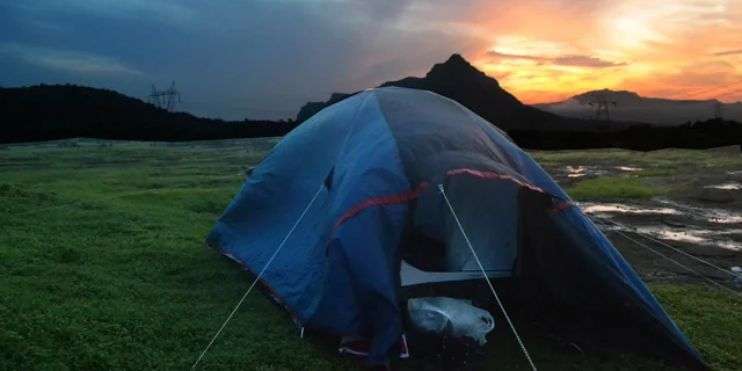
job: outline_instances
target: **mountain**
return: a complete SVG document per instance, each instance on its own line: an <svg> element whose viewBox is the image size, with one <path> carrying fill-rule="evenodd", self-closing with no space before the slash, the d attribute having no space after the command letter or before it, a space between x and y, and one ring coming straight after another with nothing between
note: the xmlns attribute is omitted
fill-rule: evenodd
<svg viewBox="0 0 742 371"><path fill-rule="evenodd" d="M300 110L297 115L296 122L302 122L315 114L321 110L325 107L333 104L343 100L355 94L355 93L350 94L344 93L333 93L330 98L326 101L322 102L309 102L300 108Z"/></svg>
<svg viewBox="0 0 742 371"><path fill-rule="evenodd" d="M660 126L675 126L690 122L709 120L720 113L722 118L735 121L742 122L742 102L727 104L722 103L717 100L677 100L639 96L636 92L604 89L579 94L560 102L537 104L534 107L556 114L569 117L580 118L594 117L595 108L589 104L602 100L609 103L608 108L611 120L624 121L645 122Z"/></svg>
<svg viewBox="0 0 742 371"><path fill-rule="evenodd" d="M382 83L380 87L393 86L429 90L455 100L504 130L579 130L594 129L601 124L594 121L570 118L566 118L525 105L501 87L496 79L488 76L474 67L460 55L454 53L447 61L434 65L424 77L407 77L400 80ZM327 102L311 102L302 107L297 117L298 122L304 121L312 115L327 106L354 94L335 93Z"/></svg>
<svg viewBox="0 0 742 371"><path fill-rule="evenodd" d="M19 88L0 88L0 143L47 140L80 137L108 139L174 141L276 136L284 135L297 125L294 121L227 121L197 117L183 112L170 112L140 100L113 91L73 85L41 85ZM742 124L727 120L700 120L678 126L655 126L633 122L620 123L560 117L525 105L500 87L497 81L477 70L457 54L445 62L435 65L425 77L411 77L383 84L381 86L399 86L431 90L456 100L507 131L516 144L528 149L565 149L613 147L646 150L672 147L691 148L703 148L739 144L742 139ZM352 94L333 94L328 102L313 102L303 106L300 116L309 117L327 105L346 98ZM629 92L614 96L618 105L648 99ZM590 101L589 95L574 100ZM738 107L732 104L723 107Z"/></svg>
<svg viewBox="0 0 742 371"><path fill-rule="evenodd" d="M733 121L688 115L698 110L681 110L677 107L691 107L699 101L674 101L641 97L633 92L596 91L573 97L570 101L532 107L524 104L502 88L496 80L479 71L458 54L454 54L447 61L434 65L424 77L410 77L384 83L380 87L393 86L428 90L453 99L507 132L516 144L528 149L554 149L619 148L650 150L665 148L707 148L739 144L742 137L742 124ZM610 114L621 106L630 113L629 107L640 107L641 114L619 116L622 121L598 120L592 119L593 109L588 103L599 99L616 102L616 106L609 106ZM297 122L304 121L325 107L351 96L356 93L334 93L326 102L309 102L302 107L297 116ZM652 124L648 119L657 120L658 116L653 110L670 105L660 111L669 113L662 117L668 124L661 126ZM737 106L725 104L724 108L731 112ZM671 117L672 109L679 110Z"/></svg>
<svg viewBox="0 0 742 371"><path fill-rule="evenodd" d="M170 112L135 98L129 97L114 91L73 85L41 85L19 88L0 88L0 143L7 142L33 141L81 137L109 139L152 140L166 141L271 136L283 135L295 126L293 122L249 121L231 122L202 118L180 112Z"/></svg>

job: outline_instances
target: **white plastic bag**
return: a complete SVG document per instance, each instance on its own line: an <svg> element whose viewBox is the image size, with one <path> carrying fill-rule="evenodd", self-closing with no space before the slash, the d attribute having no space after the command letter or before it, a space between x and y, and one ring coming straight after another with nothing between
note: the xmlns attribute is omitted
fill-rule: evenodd
<svg viewBox="0 0 742 371"><path fill-rule="evenodd" d="M412 325L418 330L424 332L450 336L456 338L469 338L477 342L480 346L486 344L486 335L495 328L494 320L489 311L473 306L471 301L446 297L424 297L409 299L407 305L408 312Z"/></svg>

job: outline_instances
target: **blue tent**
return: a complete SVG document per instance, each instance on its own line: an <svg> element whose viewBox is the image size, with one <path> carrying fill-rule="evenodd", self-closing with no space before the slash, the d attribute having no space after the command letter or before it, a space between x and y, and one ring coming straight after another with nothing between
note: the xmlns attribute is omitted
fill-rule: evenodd
<svg viewBox="0 0 742 371"><path fill-rule="evenodd" d="M597 319L610 325L618 307L641 333L692 362L702 363L701 358L622 256L538 164L493 125L452 100L427 91L391 87L367 90L322 110L287 135L255 169L207 238L208 243L256 274L264 268L280 245L282 249L262 275L262 281L303 326L339 335L361 335L371 339L370 361L385 361L403 332L401 290L408 285L482 278L436 186L443 185L489 276L525 282L520 290L533 290L533 297L548 297L553 305L602 316L601 308L610 308L611 317Z"/></svg>

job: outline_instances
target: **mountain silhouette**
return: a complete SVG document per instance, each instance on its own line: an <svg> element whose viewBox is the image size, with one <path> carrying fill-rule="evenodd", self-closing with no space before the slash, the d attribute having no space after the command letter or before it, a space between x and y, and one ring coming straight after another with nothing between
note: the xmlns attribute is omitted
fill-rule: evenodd
<svg viewBox="0 0 742 371"><path fill-rule="evenodd" d="M201 118L182 112L171 112L134 98L109 90L71 85L40 85L27 87L0 88L0 143L59 139L77 137L89 137L93 138L170 141L204 139L218 139L248 137L277 136L284 134L294 127L293 122L249 121L230 122L221 120Z"/></svg>
<svg viewBox="0 0 742 371"><path fill-rule="evenodd" d="M612 121L623 121L644 122L659 126L675 126L690 122L709 120L718 116L725 119L742 122L742 102L724 104L716 99L702 100L677 100L661 98L644 97L634 92L623 90L600 89L581 93L561 102L538 104L533 106L555 114L569 117L580 118L592 117L595 109L589 104L602 99L610 103L609 109Z"/></svg>
<svg viewBox="0 0 742 371"><path fill-rule="evenodd" d="M572 98L584 104L586 104L597 99L606 98L621 104L628 103L633 103L640 102L643 98L634 92L625 90L619 90L602 89L590 91L573 96Z"/></svg>
<svg viewBox="0 0 742 371"><path fill-rule="evenodd" d="M308 102L300 108L300 110L297 115L296 121L300 123L322 110L324 108L340 101L355 94L355 93L348 94L346 93L333 93L328 100L323 102L321 101Z"/></svg>
<svg viewBox="0 0 742 371"><path fill-rule="evenodd" d="M73 85L39 85L27 87L0 88L0 143L47 140L80 137L126 140L176 141L281 136L293 129L298 123L291 121L230 121L202 118L183 112L171 112L114 91ZM707 148L740 143L742 136L742 124L727 120L697 120L678 126L655 126L633 122L622 123L566 118L525 105L498 85L497 81L474 68L460 56L454 55L445 62L436 65L423 77L410 77L382 84L382 86L396 86L430 90L453 99L505 130L516 144L528 149L568 149L613 147L646 150L672 147L689 148ZM328 105L344 99L353 94L338 93L331 96L329 102L310 102L302 108L299 117L305 119ZM626 107L631 102L668 101L641 97L631 92L618 92L610 97ZM590 94L574 98L575 102L591 100Z"/></svg>
<svg viewBox="0 0 742 371"><path fill-rule="evenodd" d="M585 120L566 118L525 105L514 96L502 88L496 79L488 76L473 66L459 54L454 54L442 63L435 64L424 77L407 77L399 80L382 83L380 87L392 86L428 90L453 99L494 124L504 130L565 130L588 129L596 123ZM355 94L334 93L327 102L311 102L302 107L297 116L297 122L303 121L323 108Z"/></svg>

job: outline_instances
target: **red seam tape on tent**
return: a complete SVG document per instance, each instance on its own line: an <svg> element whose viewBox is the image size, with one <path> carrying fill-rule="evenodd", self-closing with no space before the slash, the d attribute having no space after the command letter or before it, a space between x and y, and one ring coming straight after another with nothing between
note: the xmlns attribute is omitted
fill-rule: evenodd
<svg viewBox="0 0 742 371"><path fill-rule="evenodd" d="M406 203L415 199L429 186L429 182L421 182L416 188L402 193L392 195L372 197L365 200L357 204L343 214L334 225L333 229L336 229L344 223L369 207ZM483 171L466 168L460 168L447 171L445 176L455 176L464 175L471 176L483 179L493 179L510 181L518 185L540 193L547 193L541 188L527 183L509 175L504 175L489 171Z"/></svg>
<svg viewBox="0 0 742 371"><path fill-rule="evenodd" d="M555 213L560 212L567 209L574 205L570 202L566 201L562 201L557 203L550 209L550 211Z"/></svg>
<svg viewBox="0 0 742 371"><path fill-rule="evenodd" d="M446 174L447 176L466 175L486 179L496 179L512 181L520 186L542 193L547 193L539 187L535 186L509 175L503 175L495 172L489 171L483 171L466 168L461 168L457 169L449 170Z"/></svg>
<svg viewBox="0 0 742 371"><path fill-rule="evenodd" d="M372 197L367 199L348 210L341 216L335 224L334 228L338 227L348 220L367 208L375 206L397 204L408 202L418 197L429 185L427 182L421 182L416 188L402 193L385 196Z"/></svg>

